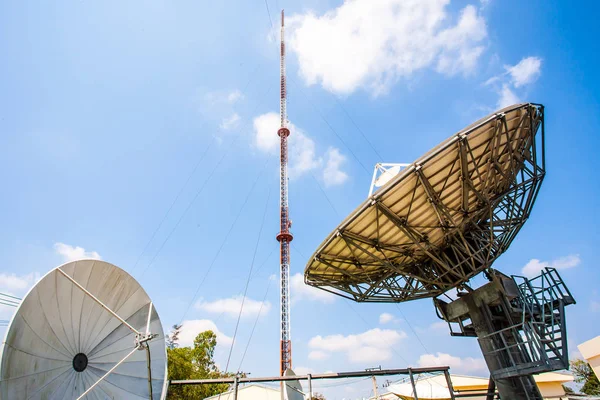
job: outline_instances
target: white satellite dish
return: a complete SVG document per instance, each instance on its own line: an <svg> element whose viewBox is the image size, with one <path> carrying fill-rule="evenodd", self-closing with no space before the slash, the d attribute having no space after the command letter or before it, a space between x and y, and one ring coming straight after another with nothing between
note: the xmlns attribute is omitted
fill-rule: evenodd
<svg viewBox="0 0 600 400"><path fill-rule="evenodd" d="M386 184L399 174L402 170L410 165L405 163L377 163L375 166L373 175L369 191L369 198L374 192L375 188L380 188Z"/></svg>
<svg viewBox="0 0 600 400"><path fill-rule="evenodd" d="M396 165L389 168L390 169L385 169L383 173L376 179L375 183L375 187L380 187L384 185L400 172L400 168L402 168L398 165Z"/></svg>
<svg viewBox="0 0 600 400"><path fill-rule="evenodd" d="M164 399L166 395L166 350L163 329L157 313L147 294L134 278L123 270L107 262L96 260L81 260L64 264L46 274L27 294L14 315L5 337L0 367L0 398L13 400L30 399Z"/></svg>
<svg viewBox="0 0 600 400"><path fill-rule="evenodd" d="M284 390L283 393L283 400L305 400L305 395L302 390L302 387L299 380L293 380L289 381L282 381ZM287 377L296 376L292 369L287 368L283 375Z"/></svg>

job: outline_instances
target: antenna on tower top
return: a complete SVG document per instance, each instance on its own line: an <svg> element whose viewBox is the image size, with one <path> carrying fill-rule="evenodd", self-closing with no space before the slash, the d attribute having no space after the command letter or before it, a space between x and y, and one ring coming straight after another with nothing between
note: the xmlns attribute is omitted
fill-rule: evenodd
<svg viewBox="0 0 600 400"><path fill-rule="evenodd" d="M285 58L284 25L284 12L282 9L281 16L281 31L280 54L280 117L281 123L280 127L284 129L287 125L286 96L287 98L286 87Z"/></svg>

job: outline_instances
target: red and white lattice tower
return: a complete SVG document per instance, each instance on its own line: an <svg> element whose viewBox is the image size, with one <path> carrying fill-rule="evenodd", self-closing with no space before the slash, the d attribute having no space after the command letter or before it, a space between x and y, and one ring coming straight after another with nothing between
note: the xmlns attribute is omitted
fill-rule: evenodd
<svg viewBox="0 0 600 400"><path fill-rule="evenodd" d="M286 370L292 368L290 319L289 288L290 246L293 237L289 230L291 225L289 217L288 202L288 180L287 171L288 149L288 139L290 132L287 127L286 98L285 55L284 30L284 13L282 10L281 17L280 73L280 127L277 134L280 138L280 231L276 237L280 244L280 330L281 334L280 349L280 373L282 377Z"/></svg>

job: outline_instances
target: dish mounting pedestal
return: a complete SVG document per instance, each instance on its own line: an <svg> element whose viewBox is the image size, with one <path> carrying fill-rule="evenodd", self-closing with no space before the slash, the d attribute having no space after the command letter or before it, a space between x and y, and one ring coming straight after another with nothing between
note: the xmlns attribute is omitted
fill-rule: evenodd
<svg viewBox="0 0 600 400"><path fill-rule="evenodd" d="M489 270L488 275L490 282L479 288L459 295L457 299L449 303L437 298L433 300L440 317L448 322L453 336L477 337L487 365L502 399L513 399L542 400L532 375L557 370L569 368L565 315L565 306L576 302L556 270L552 268L546 268L538 277L531 279L519 276L509 277L495 270Z"/></svg>

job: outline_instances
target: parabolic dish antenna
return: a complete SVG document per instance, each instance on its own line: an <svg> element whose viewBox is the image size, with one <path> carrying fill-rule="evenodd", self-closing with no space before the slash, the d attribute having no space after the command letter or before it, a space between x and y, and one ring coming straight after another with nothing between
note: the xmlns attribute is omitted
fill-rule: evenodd
<svg viewBox="0 0 600 400"><path fill-rule="evenodd" d="M283 381L282 384L284 391L283 400L304 400L305 396L302 390L302 387L299 380L294 380L290 381ZM288 377L292 376L296 376L292 369L285 369L284 376Z"/></svg>
<svg viewBox="0 0 600 400"><path fill-rule="evenodd" d="M381 174L375 182L375 187L380 187L384 185L400 172L400 166L393 166Z"/></svg>
<svg viewBox="0 0 600 400"><path fill-rule="evenodd" d="M107 262L96 260L81 260L64 264L46 274L27 294L18 308L6 333L0 367L0 398L13 400L28 399L161 399L166 396L166 351L163 329L157 313L146 293L136 280L123 270Z"/></svg>
<svg viewBox="0 0 600 400"><path fill-rule="evenodd" d="M396 175L365 201L330 234L309 260L304 273L306 283L357 301L372 302L398 302L436 296L460 285L489 267L508 247L529 216L544 176L544 106L533 104L515 104L482 119L454 135Z"/></svg>
<svg viewBox="0 0 600 400"><path fill-rule="evenodd" d="M410 164L398 163L377 163L375 166L370 188L369 193L369 197L373 194L374 190L379 188L383 186L391 180L397 175L398 175L402 168L407 168Z"/></svg>

